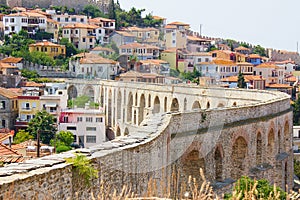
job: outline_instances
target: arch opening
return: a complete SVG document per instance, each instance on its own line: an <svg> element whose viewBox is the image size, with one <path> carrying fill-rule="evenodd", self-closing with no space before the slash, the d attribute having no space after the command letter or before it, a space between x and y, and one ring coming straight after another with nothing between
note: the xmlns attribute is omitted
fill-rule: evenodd
<svg viewBox="0 0 300 200"><path fill-rule="evenodd" d="M140 98L139 113L138 120L138 124L140 124L144 119L145 102L145 97L143 93Z"/></svg>
<svg viewBox="0 0 300 200"><path fill-rule="evenodd" d="M201 109L201 106L199 101L194 101L193 105L192 106L192 110Z"/></svg>
<svg viewBox="0 0 300 200"><path fill-rule="evenodd" d="M245 164L247 154L247 150L248 146L246 141L243 137L239 136L235 141L232 150L232 157L231 155L232 162L231 177L236 180L240 178L241 176L245 174L245 168L246 162Z"/></svg>
<svg viewBox="0 0 300 200"><path fill-rule="evenodd" d="M256 142L256 165L260 165L262 162L262 137L260 132L258 132Z"/></svg>
<svg viewBox="0 0 300 200"><path fill-rule="evenodd" d="M220 148L218 148L220 147L216 148L214 157L215 159L215 179L218 181L222 181L222 172L223 170L222 157Z"/></svg>
<svg viewBox="0 0 300 200"><path fill-rule="evenodd" d="M128 96L127 111L127 121L128 123L132 123L132 117L133 103L133 96L131 92L130 92Z"/></svg>
<svg viewBox="0 0 300 200"><path fill-rule="evenodd" d="M179 104L177 98L173 98L175 99L172 99L171 107L170 111L173 112L179 111Z"/></svg>
<svg viewBox="0 0 300 200"><path fill-rule="evenodd" d="M153 114L159 113L160 111L160 101L157 95L154 100L153 110Z"/></svg>

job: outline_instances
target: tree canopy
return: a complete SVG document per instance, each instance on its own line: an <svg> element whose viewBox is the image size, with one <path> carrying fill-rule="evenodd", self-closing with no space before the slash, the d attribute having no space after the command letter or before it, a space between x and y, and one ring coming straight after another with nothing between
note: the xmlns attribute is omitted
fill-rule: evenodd
<svg viewBox="0 0 300 200"><path fill-rule="evenodd" d="M34 139L34 137L24 130L22 129L20 129L15 136L13 142L14 140L14 144L18 144L31 139Z"/></svg>
<svg viewBox="0 0 300 200"><path fill-rule="evenodd" d="M246 88L247 87L243 74L240 72L239 71L238 78L237 87L242 88Z"/></svg>
<svg viewBox="0 0 300 200"><path fill-rule="evenodd" d="M56 128L54 124L54 119L53 115L50 114L44 110L37 112L34 118L29 121L27 130L31 136L32 135L36 140L37 136L39 130L41 142L42 141L45 144L49 144L51 139L53 139L55 135L56 131Z"/></svg>
<svg viewBox="0 0 300 200"><path fill-rule="evenodd" d="M299 98L292 104L293 110L293 124L296 125L300 125L300 100Z"/></svg>

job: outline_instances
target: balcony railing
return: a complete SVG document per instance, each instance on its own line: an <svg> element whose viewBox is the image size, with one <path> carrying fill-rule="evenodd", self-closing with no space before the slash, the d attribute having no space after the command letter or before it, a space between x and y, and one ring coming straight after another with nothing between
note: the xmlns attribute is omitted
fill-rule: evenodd
<svg viewBox="0 0 300 200"><path fill-rule="evenodd" d="M31 108L29 107L22 107L22 110L31 110Z"/></svg>

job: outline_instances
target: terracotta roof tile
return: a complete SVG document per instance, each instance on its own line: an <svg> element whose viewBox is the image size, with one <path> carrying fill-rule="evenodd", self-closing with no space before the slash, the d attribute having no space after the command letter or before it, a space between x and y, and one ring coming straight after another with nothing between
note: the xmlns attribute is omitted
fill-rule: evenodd
<svg viewBox="0 0 300 200"><path fill-rule="evenodd" d="M10 99L13 99L18 97L17 93L14 92L5 88L0 87L0 95Z"/></svg>
<svg viewBox="0 0 300 200"><path fill-rule="evenodd" d="M276 65L272 63L263 63L259 65L254 68L269 68L278 69L280 68Z"/></svg>
<svg viewBox="0 0 300 200"><path fill-rule="evenodd" d="M117 64L117 62L113 60L107 59L95 54L91 53L82 53L72 56L75 58L80 58L80 64Z"/></svg>
<svg viewBox="0 0 300 200"><path fill-rule="evenodd" d="M44 85L42 84L31 81L23 81L25 82L21 82L20 86L21 84L21 87L44 87Z"/></svg>
<svg viewBox="0 0 300 200"><path fill-rule="evenodd" d="M261 58L261 56L257 54L251 54L247 57L250 58Z"/></svg>
<svg viewBox="0 0 300 200"><path fill-rule="evenodd" d="M0 61L0 62L7 63L18 63L22 61L24 59L22 58L12 57L8 57L3 59Z"/></svg>
<svg viewBox="0 0 300 200"><path fill-rule="evenodd" d="M171 25L182 26L188 26L190 25L182 22L174 21L176 22L172 22L167 25Z"/></svg>
<svg viewBox="0 0 300 200"><path fill-rule="evenodd" d="M120 49L123 48L139 48L154 49L159 49L159 47L154 46L146 44L142 44L137 42L132 42L134 43L130 43L122 45L119 47Z"/></svg>
<svg viewBox="0 0 300 200"><path fill-rule="evenodd" d="M94 48L90 51L105 51L114 52L114 50L110 48L103 47L99 46L98 46Z"/></svg>
<svg viewBox="0 0 300 200"><path fill-rule="evenodd" d="M130 33L129 33L125 31L114 31L118 34L126 37L136 37Z"/></svg>
<svg viewBox="0 0 300 200"><path fill-rule="evenodd" d="M153 19L158 20L165 20L166 18L158 16L153 16L152 15Z"/></svg>
<svg viewBox="0 0 300 200"><path fill-rule="evenodd" d="M221 65L234 66L237 64L231 60L216 58L218 59L213 59L212 62L217 65Z"/></svg>
<svg viewBox="0 0 300 200"><path fill-rule="evenodd" d="M0 69L11 68L16 68L18 67L5 63L4 63L0 61Z"/></svg>
<svg viewBox="0 0 300 200"><path fill-rule="evenodd" d="M266 87L273 88L291 88L293 87L288 84L270 84Z"/></svg>
<svg viewBox="0 0 300 200"><path fill-rule="evenodd" d="M235 51L240 50L245 50L249 51L250 49L243 46L240 46L234 49Z"/></svg>
<svg viewBox="0 0 300 200"><path fill-rule="evenodd" d="M63 27L63 29L73 29L77 28L84 29L94 29L99 28L99 26L86 24L80 23L76 23L74 24L70 24Z"/></svg>
<svg viewBox="0 0 300 200"><path fill-rule="evenodd" d="M60 45L47 41L42 41L44 42L40 42L33 44L28 45L31 46L46 46L57 47L61 47L65 45Z"/></svg>

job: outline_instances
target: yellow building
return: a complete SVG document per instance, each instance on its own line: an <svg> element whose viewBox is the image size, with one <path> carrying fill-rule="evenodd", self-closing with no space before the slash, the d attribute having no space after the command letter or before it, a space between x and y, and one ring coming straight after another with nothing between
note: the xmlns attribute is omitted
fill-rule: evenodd
<svg viewBox="0 0 300 200"><path fill-rule="evenodd" d="M61 45L55 44L51 42L47 41L42 41L44 42L39 42L34 44L30 44L29 47L29 51L32 52L36 51L43 52L50 56L54 58L60 55L65 56L66 54L66 49L65 45Z"/></svg>
<svg viewBox="0 0 300 200"><path fill-rule="evenodd" d="M170 64L170 68L172 69L176 69L178 68L177 61L177 52L176 48L170 48L172 49L168 49L162 52L161 53L161 60L163 60L169 63Z"/></svg>

